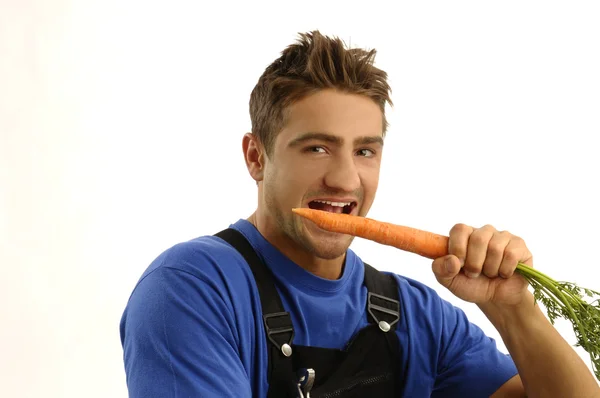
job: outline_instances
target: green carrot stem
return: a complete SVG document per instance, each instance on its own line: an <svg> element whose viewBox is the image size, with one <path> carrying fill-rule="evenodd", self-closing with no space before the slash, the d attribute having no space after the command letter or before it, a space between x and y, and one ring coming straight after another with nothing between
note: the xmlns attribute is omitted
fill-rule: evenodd
<svg viewBox="0 0 600 398"><path fill-rule="evenodd" d="M547 275L541 272L534 268L522 263L518 263L517 268L517 269L520 273L530 275L534 277L539 280L546 282L546 284L554 284L554 285L558 284L558 282Z"/></svg>
<svg viewBox="0 0 600 398"><path fill-rule="evenodd" d="M580 343L587 351L589 349L587 339L586 329L581 323L573 308L572 304L577 305L583 308L582 299L568 290L564 291L558 288L559 282L536 270L522 263L518 263L517 270L531 283L535 290L542 291L549 297L553 297L552 301L568 312L570 320L575 323L575 325L582 337Z"/></svg>

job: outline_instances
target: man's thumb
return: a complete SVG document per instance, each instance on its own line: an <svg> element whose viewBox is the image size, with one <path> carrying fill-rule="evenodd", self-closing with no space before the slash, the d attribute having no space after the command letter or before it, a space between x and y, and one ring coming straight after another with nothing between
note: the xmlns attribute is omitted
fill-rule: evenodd
<svg viewBox="0 0 600 398"><path fill-rule="evenodd" d="M461 266L460 260L456 256L452 255L448 255L446 256L440 257L434 260L432 264L432 269L436 278L441 285L448 287L454 278L460 272Z"/></svg>

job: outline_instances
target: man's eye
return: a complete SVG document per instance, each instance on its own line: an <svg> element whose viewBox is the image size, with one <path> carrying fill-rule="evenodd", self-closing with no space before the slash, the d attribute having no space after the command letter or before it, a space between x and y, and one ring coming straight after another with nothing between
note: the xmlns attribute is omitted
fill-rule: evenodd
<svg viewBox="0 0 600 398"><path fill-rule="evenodd" d="M373 151L369 149L361 149L356 153L359 154L361 156L367 157L371 157L375 155L374 151Z"/></svg>
<svg viewBox="0 0 600 398"><path fill-rule="evenodd" d="M325 149L321 147L317 146L311 146L313 147L309 147L305 150L308 152L319 153L324 153L325 151Z"/></svg>

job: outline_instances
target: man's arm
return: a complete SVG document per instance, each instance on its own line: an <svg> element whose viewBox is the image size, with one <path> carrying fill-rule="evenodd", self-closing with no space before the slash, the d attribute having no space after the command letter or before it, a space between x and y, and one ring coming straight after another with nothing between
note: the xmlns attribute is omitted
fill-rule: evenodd
<svg viewBox="0 0 600 398"><path fill-rule="evenodd" d="M121 333L128 390L130 398L177 397L225 397L248 398L252 396L250 379L239 355L235 323L231 309L215 281L208 281L179 269L160 267L141 280L130 298L121 323Z"/></svg>
<svg viewBox="0 0 600 398"><path fill-rule="evenodd" d="M517 264L522 263L533 268L533 257L523 239L506 231L498 231L491 225L475 228L462 224L457 224L451 229L448 244L448 255L435 259L432 265L436 279L456 296L466 301L477 304L499 332L516 366L527 396L600 397L600 388L593 375L582 360L557 331L535 303L533 295L529 290L527 280L516 272ZM517 379L513 379L499 389L498 396L509 390L519 396Z"/></svg>
<svg viewBox="0 0 600 398"><path fill-rule="evenodd" d="M595 378L583 361L566 341L562 337L545 316L538 305L534 305L533 294L530 299L513 308L502 307L490 303L480 304L479 307L497 329L514 361L519 371L519 377L514 378L501 387L493 397L524 397L526 390L529 397L600 397L600 388Z"/></svg>
<svg viewBox="0 0 600 398"><path fill-rule="evenodd" d="M520 398L527 397L520 375L517 374L501 386L490 398Z"/></svg>

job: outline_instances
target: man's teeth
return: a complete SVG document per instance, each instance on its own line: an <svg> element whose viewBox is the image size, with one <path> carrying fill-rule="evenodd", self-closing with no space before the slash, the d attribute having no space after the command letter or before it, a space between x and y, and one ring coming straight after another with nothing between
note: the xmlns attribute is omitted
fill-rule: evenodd
<svg viewBox="0 0 600 398"><path fill-rule="evenodd" d="M327 204L332 206L343 207L348 206L352 203L350 202L336 202L321 200L316 200L313 202L317 202Z"/></svg>

